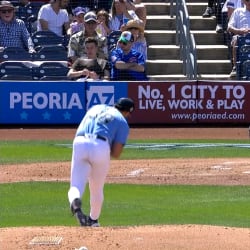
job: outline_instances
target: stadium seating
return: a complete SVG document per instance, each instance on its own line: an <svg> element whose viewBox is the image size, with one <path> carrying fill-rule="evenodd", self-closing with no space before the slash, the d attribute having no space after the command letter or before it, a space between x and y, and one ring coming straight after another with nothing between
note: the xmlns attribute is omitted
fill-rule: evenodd
<svg viewBox="0 0 250 250"><path fill-rule="evenodd" d="M36 32L32 34L32 40L34 44L35 48L37 46L47 45L64 44L64 36L59 36L53 32L49 31L36 31Z"/></svg>
<svg viewBox="0 0 250 250"><path fill-rule="evenodd" d="M250 34L248 34L244 36L240 36L237 38L236 57L236 66L237 80L239 80L248 79L250 76L249 64L250 60Z"/></svg>
<svg viewBox="0 0 250 250"><path fill-rule="evenodd" d="M67 64L67 62L58 62L60 61L55 62L49 61L45 61L47 62L40 62L40 63L37 67L33 67L33 76L34 80L44 80L45 78L49 79L49 77L56 79L56 77L63 78L61 77L66 77L69 70L69 68Z"/></svg>
<svg viewBox="0 0 250 250"><path fill-rule="evenodd" d="M27 81L27 78L32 79L32 63L28 62L14 61L5 61L0 63L0 78L3 79L10 79L14 80L23 79L25 78Z"/></svg>
<svg viewBox="0 0 250 250"><path fill-rule="evenodd" d="M114 31L110 33L107 37L107 42L108 50L109 54L113 49L115 49L119 38L121 34L121 32L119 29L118 31Z"/></svg>
<svg viewBox="0 0 250 250"><path fill-rule="evenodd" d="M5 47L0 53L0 62L5 61L31 61L32 59L32 54L25 50L19 47Z"/></svg>
<svg viewBox="0 0 250 250"><path fill-rule="evenodd" d="M67 52L66 48L62 45L60 44L56 44L58 45L50 45L38 46L36 47L37 53L35 53L34 52L32 61L67 61Z"/></svg>

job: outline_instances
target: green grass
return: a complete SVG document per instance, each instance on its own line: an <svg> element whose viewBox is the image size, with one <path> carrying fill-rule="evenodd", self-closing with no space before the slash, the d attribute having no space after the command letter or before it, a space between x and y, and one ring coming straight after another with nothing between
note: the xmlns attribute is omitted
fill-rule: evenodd
<svg viewBox="0 0 250 250"><path fill-rule="evenodd" d="M178 185L174 186L160 185L134 185L110 184L105 186L105 200L100 221L103 226L131 225L182 224L199 224L216 225L240 227L250 227L250 186L190 186ZM26 183L0 184L1 199L0 208L0 215L1 227L18 226L66 225L76 225L77 223L70 213L67 195L69 183L59 183L30 182ZM87 188L83 201L85 211L88 212L89 208L89 193Z"/></svg>
<svg viewBox="0 0 250 250"><path fill-rule="evenodd" d="M250 141L223 141L213 140L215 141L207 140L167 140L137 141L133 140L128 143L134 145L139 142L140 145L152 143L177 144L176 147L165 148L156 150L150 150L144 147L134 148L126 147L122 155L121 159L139 159L162 158L217 158L226 157L230 158L237 157L249 157L250 148L242 148L230 146L223 146L219 143L236 144L242 143L247 145ZM70 161L72 149L71 148L72 141L0 141L0 149L1 155L0 160L0 164L22 163L43 162ZM189 144L212 143L217 143L218 145L218 147L190 148L184 148L180 146L189 143Z"/></svg>
<svg viewBox="0 0 250 250"><path fill-rule="evenodd" d="M100 221L103 226L115 226L161 224L201 224L243 227L250 228L250 186L217 186L161 185L144 185L106 184L105 189L105 199ZM76 225L76 221L70 214L67 194L70 183L36 182L0 184L0 227L19 226ZM249 157L249 148L243 147L234 147L238 144L249 144L248 140L243 141L229 140L222 141L216 140L162 140L140 141L130 140L124 151L121 159L178 158L195 158L199 157L210 158L218 158ZM0 141L0 172L2 164L42 162L70 161L72 151L71 147L72 141ZM187 147L187 143L197 145L201 143L218 143L212 147ZM89 211L89 195L87 191L83 200L85 212ZM155 149L150 143L166 144L161 148ZM139 143L138 147L134 146Z"/></svg>

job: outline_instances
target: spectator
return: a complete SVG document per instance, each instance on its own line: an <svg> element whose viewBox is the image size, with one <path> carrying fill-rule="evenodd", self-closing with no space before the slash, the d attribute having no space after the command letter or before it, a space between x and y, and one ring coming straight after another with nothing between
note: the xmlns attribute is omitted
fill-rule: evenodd
<svg viewBox="0 0 250 250"><path fill-rule="evenodd" d="M222 21L222 7L224 0L208 0L208 4L206 9L202 16L205 18L212 17L214 14L216 17L216 31L217 33L221 33L223 32Z"/></svg>
<svg viewBox="0 0 250 250"><path fill-rule="evenodd" d="M128 10L127 5L129 4L125 2L127 0L113 0L113 2L111 7L110 16L111 14L110 22L109 26L112 31L119 30L121 29L122 25L125 25L130 19L134 19L139 20L138 16L137 16L133 10Z"/></svg>
<svg viewBox="0 0 250 250"><path fill-rule="evenodd" d="M222 11L223 12L227 12L228 20L229 20L233 12L236 8L239 8L244 7L243 0L226 0L226 1L223 6Z"/></svg>
<svg viewBox="0 0 250 250"><path fill-rule="evenodd" d="M94 37L97 39L98 43L98 52L97 54L98 58L106 59L108 58L107 51L107 39L96 32L96 28L98 24L96 15L94 12L90 11L90 12L86 13L84 17L84 31L81 31L71 36L68 47L68 56L69 60L73 63L76 59L81 57L85 58L87 57L85 48L84 43L85 39L88 37Z"/></svg>
<svg viewBox="0 0 250 250"><path fill-rule="evenodd" d="M142 53L143 57L146 62L147 58L147 44L146 39L144 35L144 25L142 21L140 20L129 20L127 24L125 25L124 29L131 32L133 36L134 40L132 47L132 49L133 49L141 53Z"/></svg>
<svg viewBox="0 0 250 250"><path fill-rule="evenodd" d="M0 46L1 48L10 47L19 47L29 51L31 53L35 52L33 43L29 33L23 21L15 17L15 8L11 2L7 1L1 1L0 4Z"/></svg>
<svg viewBox="0 0 250 250"><path fill-rule="evenodd" d="M87 59L83 59L79 58L75 61L68 73L68 77L71 79L81 79L85 80L89 79L94 80L109 80L109 70L108 63L106 60L98 58L97 56L98 46L98 42L96 38L92 37L89 37L85 39L85 43L84 43L87 56Z"/></svg>
<svg viewBox="0 0 250 250"><path fill-rule="evenodd" d="M73 11L74 17L75 20L70 24L70 28L68 29L67 34L71 36L72 35L80 31L83 31L84 29L84 15L89 11L87 10L89 9L78 6L80 7L76 7Z"/></svg>
<svg viewBox="0 0 250 250"><path fill-rule="evenodd" d="M132 33L128 31L123 31L118 41L119 45L119 48L115 49L111 52L111 80L132 81L145 80L143 81L148 80L148 79L145 72L145 61L142 54L132 49L133 41L134 41Z"/></svg>
<svg viewBox="0 0 250 250"><path fill-rule="evenodd" d="M98 33L103 36L107 37L110 33L111 31L109 27L109 14L106 10L102 9L104 10L101 10L97 12L97 16L98 24L96 29L97 33Z"/></svg>
<svg viewBox="0 0 250 250"><path fill-rule="evenodd" d="M231 43L232 49L232 58L233 68L230 74L230 78L234 78L236 75L236 55L237 37L239 36L248 34L250 31L250 0L243 0L243 2L245 6L244 8L236 8L232 14L228 23L228 32L232 33L233 35Z"/></svg>
<svg viewBox="0 0 250 250"><path fill-rule="evenodd" d="M103 9L107 11L108 12L110 11L111 5L113 0L71 0L69 6L73 9L77 7L78 6L84 7L88 7L90 10L91 11L95 11L96 13L100 10Z"/></svg>
<svg viewBox="0 0 250 250"><path fill-rule="evenodd" d="M67 11L65 8L67 7L68 3L69 0L51 0L49 4L46 4L41 7L38 14L38 23L37 30L40 31L44 30L46 31L48 30L53 32L60 36L61 36L69 29L70 25L69 16Z"/></svg>
<svg viewBox="0 0 250 250"><path fill-rule="evenodd" d="M142 28L145 28L146 24L147 13L145 5L142 2L141 4L141 0L127 0L128 5L127 6L129 5L130 6L129 10L130 9L134 10L136 14L139 18L141 20L142 20L144 27Z"/></svg>

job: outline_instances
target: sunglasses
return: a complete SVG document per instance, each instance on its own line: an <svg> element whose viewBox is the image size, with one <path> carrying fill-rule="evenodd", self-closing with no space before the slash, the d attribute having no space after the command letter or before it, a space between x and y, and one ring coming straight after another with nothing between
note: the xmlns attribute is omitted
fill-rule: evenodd
<svg viewBox="0 0 250 250"><path fill-rule="evenodd" d="M0 12L4 14L8 13L12 13L13 11L13 9L8 9L4 10L0 10Z"/></svg>
<svg viewBox="0 0 250 250"><path fill-rule="evenodd" d="M119 41L119 44L122 44L126 46L128 43L128 42Z"/></svg>

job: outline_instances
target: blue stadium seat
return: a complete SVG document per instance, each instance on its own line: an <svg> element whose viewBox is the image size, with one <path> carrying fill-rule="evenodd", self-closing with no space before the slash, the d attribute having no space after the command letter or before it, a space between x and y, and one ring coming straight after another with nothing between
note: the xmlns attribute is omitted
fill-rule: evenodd
<svg viewBox="0 0 250 250"><path fill-rule="evenodd" d="M56 44L58 45L51 45L37 46L36 48L37 52L33 54L32 59L34 61L67 61L67 52L66 48L62 45L60 44Z"/></svg>
<svg viewBox="0 0 250 250"><path fill-rule="evenodd" d="M19 47L7 47L3 49L4 50L0 52L0 61L5 61L9 60L16 61L31 61L32 59L32 54L25 50Z"/></svg>
<svg viewBox="0 0 250 250"><path fill-rule="evenodd" d="M109 54L113 49L115 49L119 38L121 34L121 33L120 29L119 31L112 31L107 37L107 42L108 50Z"/></svg>
<svg viewBox="0 0 250 250"><path fill-rule="evenodd" d="M33 77L35 80L39 80L45 77L49 77L53 76L58 77L66 77L69 70L69 68L67 64L67 62L59 62L53 61L55 62L49 61L45 61L47 62L41 62L39 66L37 67L33 67Z"/></svg>
<svg viewBox="0 0 250 250"><path fill-rule="evenodd" d="M20 81L32 81L33 79L32 75L28 76L30 75L11 75L5 74L7 75L3 75L0 79L1 80L5 81L5 80Z"/></svg>
<svg viewBox="0 0 250 250"><path fill-rule="evenodd" d="M236 75L237 80L242 80L244 76L244 78L248 77L248 73L250 77L250 73L247 69L246 71L246 65L247 67L248 63L244 63L250 60L250 34L248 34L244 36L240 36L237 38L236 57L236 71L237 77Z"/></svg>
<svg viewBox="0 0 250 250"><path fill-rule="evenodd" d="M12 61L6 61L0 63L0 78L2 78L2 77L6 79L7 77L7 75L9 79L11 75L14 80L17 80L13 78L15 77L13 76L17 76L21 77L19 78L28 77L32 79L32 65L30 62Z"/></svg>
<svg viewBox="0 0 250 250"><path fill-rule="evenodd" d="M49 31L35 31L37 32L33 33L31 37L35 47L38 46L47 45L64 44L64 36L59 36L53 32Z"/></svg>
<svg viewBox="0 0 250 250"><path fill-rule="evenodd" d="M72 81L66 76L44 76L39 79L41 81Z"/></svg>

